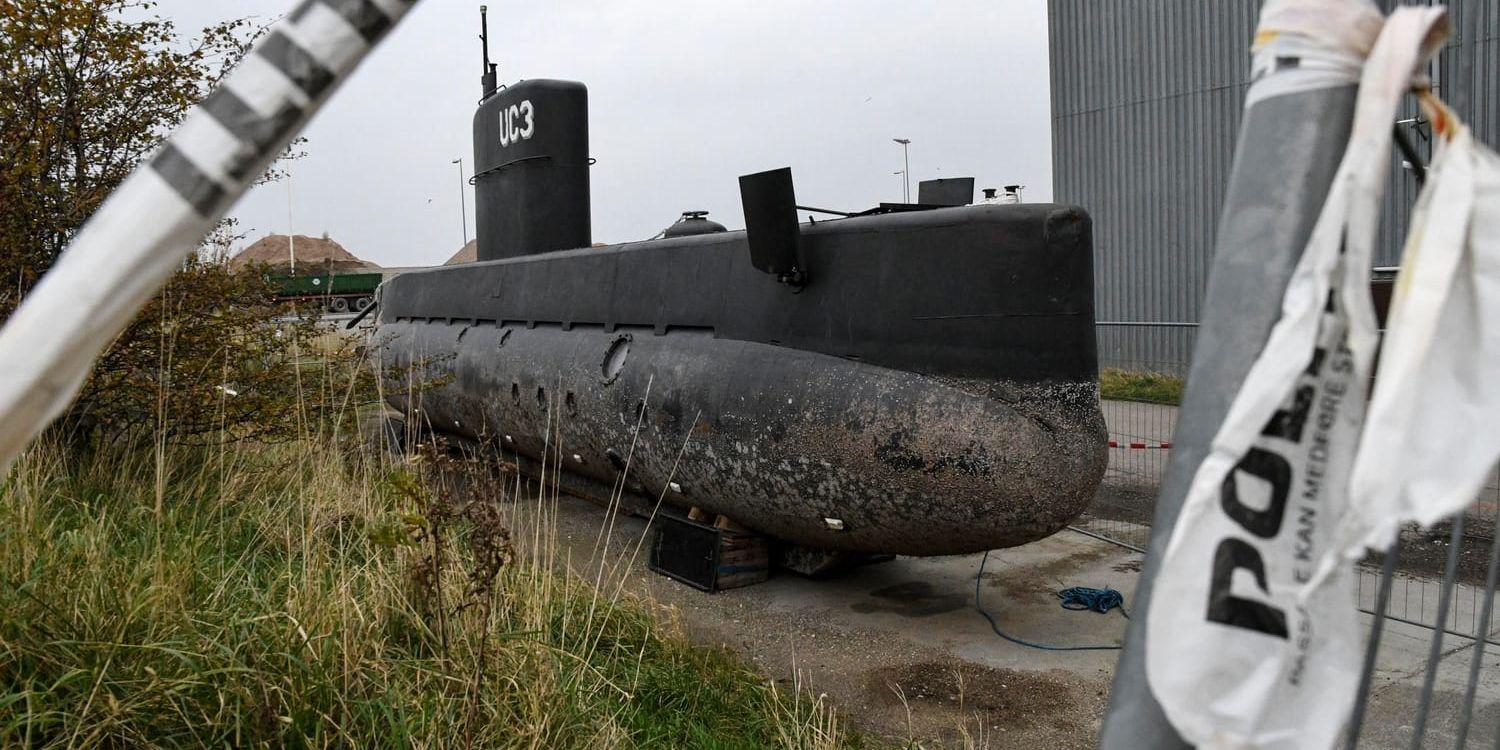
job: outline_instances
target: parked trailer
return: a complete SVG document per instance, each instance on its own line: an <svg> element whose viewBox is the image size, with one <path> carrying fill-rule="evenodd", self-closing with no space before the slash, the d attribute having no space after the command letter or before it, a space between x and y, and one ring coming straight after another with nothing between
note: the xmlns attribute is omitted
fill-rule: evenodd
<svg viewBox="0 0 1500 750"><path fill-rule="evenodd" d="M328 271L315 274L281 275L269 275L269 280L277 287L277 299L281 301L304 302L314 302L321 305L326 312L336 313L361 312L373 303L375 291L384 279L384 274L378 271L370 272L348 272Z"/></svg>

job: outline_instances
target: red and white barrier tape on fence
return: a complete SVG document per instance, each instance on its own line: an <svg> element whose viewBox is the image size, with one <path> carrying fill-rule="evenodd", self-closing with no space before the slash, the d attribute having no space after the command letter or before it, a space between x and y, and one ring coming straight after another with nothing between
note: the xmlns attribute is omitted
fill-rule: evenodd
<svg viewBox="0 0 1500 750"><path fill-rule="evenodd" d="M1108 444L1110 449L1163 450L1167 450L1172 448L1171 442L1150 443L1144 442L1122 442L1114 440L1110 440Z"/></svg>
<svg viewBox="0 0 1500 750"><path fill-rule="evenodd" d="M33 436L63 412L78 392L95 359L188 256L220 218L285 147L349 74L418 0L304 0L260 41L217 89L189 113L152 158L139 166L92 216L0 332L0 473Z"/></svg>

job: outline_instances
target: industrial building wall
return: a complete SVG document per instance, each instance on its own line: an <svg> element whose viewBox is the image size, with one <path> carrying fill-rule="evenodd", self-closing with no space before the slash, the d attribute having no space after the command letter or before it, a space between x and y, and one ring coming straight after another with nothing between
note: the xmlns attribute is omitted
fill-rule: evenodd
<svg viewBox="0 0 1500 750"><path fill-rule="evenodd" d="M1469 124L1478 139L1494 148L1500 145L1500 4L1492 0L1455 0L1447 4L1454 29L1454 36L1440 58L1437 82L1440 94Z"/></svg>
<svg viewBox="0 0 1500 750"><path fill-rule="evenodd" d="M1232 163L1244 96L1249 84L1249 45L1258 15L1260 0L1049 0L1054 189L1056 201L1081 205L1093 215L1100 366L1185 374L1204 292L1218 218ZM1456 0L1449 3L1456 35L1431 72L1442 96L1475 127L1476 135L1493 146L1500 137L1500 1ZM1396 265L1417 183L1392 155L1391 182L1376 265ZM1426 161L1432 154L1420 122L1402 125ZM1401 118L1416 118L1415 104L1407 102Z"/></svg>

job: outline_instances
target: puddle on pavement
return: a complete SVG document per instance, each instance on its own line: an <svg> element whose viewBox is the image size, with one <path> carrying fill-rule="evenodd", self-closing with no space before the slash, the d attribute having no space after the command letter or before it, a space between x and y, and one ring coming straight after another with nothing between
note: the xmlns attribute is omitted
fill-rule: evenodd
<svg viewBox="0 0 1500 750"><path fill-rule="evenodd" d="M966 607L969 599L965 593L950 593L938 591L927 581L909 581L871 591L868 595L874 599L855 603L850 606L854 611L866 614L880 612L897 614L906 617L928 617L954 611Z"/></svg>

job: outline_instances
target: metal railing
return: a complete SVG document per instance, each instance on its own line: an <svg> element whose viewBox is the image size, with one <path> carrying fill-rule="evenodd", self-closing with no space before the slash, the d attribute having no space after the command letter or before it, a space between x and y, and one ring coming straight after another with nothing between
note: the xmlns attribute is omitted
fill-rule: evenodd
<svg viewBox="0 0 1500 750"><path fill-rule="evenodd" d="M1109 435L1109 462L1104 484L1088 514L1077 524L1076 529L1132 549L1144 550L1148 544L1157 491L1170 457L1172 436L1176 426L1177 406L1174 399L1156 399L1115 389L1105 389L1102 406ZM1097 325L1100 370L1185 380L1198 324L1183 322L1099 321Z"/></svg>

